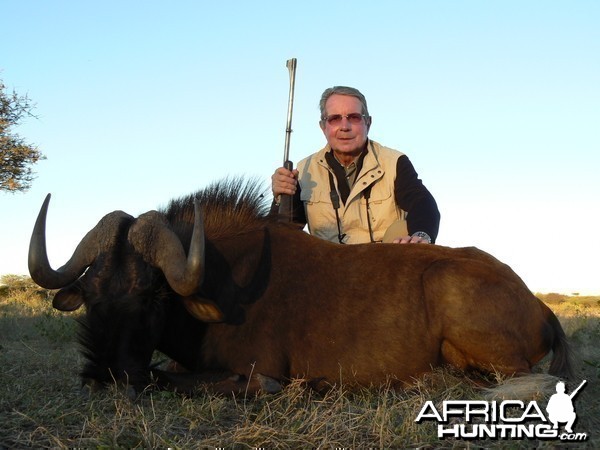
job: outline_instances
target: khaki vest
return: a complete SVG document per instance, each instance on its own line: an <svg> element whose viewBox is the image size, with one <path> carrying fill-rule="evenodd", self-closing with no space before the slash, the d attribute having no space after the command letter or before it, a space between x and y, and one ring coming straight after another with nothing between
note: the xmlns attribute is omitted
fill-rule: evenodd
<svg viewBox="0 0 600 450"><path fill-rule="evenodd" d="M394 191L394 186L398 158L403 155L401 152L385 147L373 141L369 141L368 152L365 156L362 168L350 193L345 205L341 204L338 211L342 235L346 234L344 243L351 244L371 242L367 220L370 217L374 241L381 241L387 228L397 220L404 224L406 230L403 234L408 235L404 211L396 206ZM300 161L298 165L301 197L306 213L309 231L312 235L338 244L338 230L336 217L330 196L329 172L333 173L325 159L325 153L331 149L327 146L318 152ZM367 216L367 202L362 194L368 186L372 186L369 202L369 213ZM334 180L337 189L337 181L334 175Z"/></svg>

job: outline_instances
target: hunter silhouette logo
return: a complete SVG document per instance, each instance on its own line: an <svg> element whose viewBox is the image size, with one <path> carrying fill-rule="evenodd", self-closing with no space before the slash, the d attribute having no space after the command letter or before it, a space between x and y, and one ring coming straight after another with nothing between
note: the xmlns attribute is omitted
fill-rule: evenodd
<svg viewBox="0 0 600 450"><path fill-rule="evenodd" d="M586 380L583 381L570 395L565 393L565 382L559 381L556 385L556 393L552 395L546 408L549 420L553 423L553 429L558 429L558 423L566 423L565 431L569 433L573 432L572 428L576 419L576 415L573 404L573 399L586 383Z"/></svg>

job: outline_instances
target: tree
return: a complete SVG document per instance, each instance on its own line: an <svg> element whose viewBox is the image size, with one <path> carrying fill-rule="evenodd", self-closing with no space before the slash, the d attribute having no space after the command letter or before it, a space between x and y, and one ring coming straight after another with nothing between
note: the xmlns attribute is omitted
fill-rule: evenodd
<svg viewBox="0 0 600 450"><path fill-rule="evenodd" d="M24 117L35 117L32 113L33 106L27 96L19 96L14 90L11 95L5 92L5 86L0 79L0 190L11 192L24 191L29 189L34 178L34 173L31 166L45 157L36 147L26 143L20 136L12 132L11 128L17 126Z"/></svg>

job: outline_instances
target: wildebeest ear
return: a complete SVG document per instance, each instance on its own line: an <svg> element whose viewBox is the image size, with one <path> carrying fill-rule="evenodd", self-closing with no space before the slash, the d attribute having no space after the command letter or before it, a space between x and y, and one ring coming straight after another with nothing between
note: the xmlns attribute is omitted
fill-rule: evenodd
<svg viewBox="0 0 600 450"><path fill-rule="evenodd" d="M58 291L55 295L52 303L54 308L63 311L73 311L78 309L83 303L83 296L79 288L76 283L75 283Z"/></svg>
<svg viewBox="0 0 600 450"><path fill-rule="evenodd" d="M186 297L182 299L188 312L197 319L204 322L222 322L224 318L224 315L220 308L211 300L194 295Z"/></svg>

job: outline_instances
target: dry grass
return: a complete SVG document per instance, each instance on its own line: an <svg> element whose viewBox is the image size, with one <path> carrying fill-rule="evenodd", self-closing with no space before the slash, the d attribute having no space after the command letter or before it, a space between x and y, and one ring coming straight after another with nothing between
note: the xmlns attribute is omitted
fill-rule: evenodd
<svg viewBox="0 0 600 450"><path fill-rule="evenodd" d="M199 392L192 398L165 392L148 391L133 401L116 388L87 397L82 396L79 386L78 371L83 364L75 343L76 326L72 316L54 311L44 293L24 287L4 293L0 302L0 448L217 448L434 448L499 447L521 448L538 447L554 448L562 443L551 441L476 441L438 440L433 422L415 423L415 418L425 402L431 400L438 404L447 399L468 400L485 399L488 392L460 374L448 369L439 369L417 381L410 391L397 392L381 387L350 393L339 387L322 397L294 382L280 394L258 398L227 398ZM579 420L575 430L587 432L590 439L584 444L590 448L600 447L600 408L598 404L600 373L600 305L597 299L567 298L549 304L559 316L576 352L577 381L587 378L588 384L575 401ZM547 389L531 390L531 383L526 395L539 401L548 396ZM532 379L541 386L543 378Z"/></svg>

